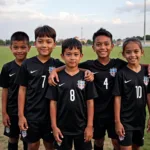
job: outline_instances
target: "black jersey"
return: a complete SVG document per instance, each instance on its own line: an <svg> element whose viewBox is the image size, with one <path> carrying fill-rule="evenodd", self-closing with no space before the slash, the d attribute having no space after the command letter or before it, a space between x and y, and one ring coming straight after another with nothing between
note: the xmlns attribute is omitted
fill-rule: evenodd
<svg viewBox="0 0 150 150"><path fill-rule="evenodd" d="M27 87L26 92L25 113L26 119L32 121L41 120L45 120L49 119L49 102L45 97L46 92L48 87L48 79L49 73L53 68L58 67L64 65L64 64L57 59L50 58L47 62L43 63L42 63L36 56L29 59L25 60L20 69L19 74L17 77L17 81L16 81L19 85Z"/></svg>
<svg viewBox="0 0 150 150"><path fill-rule="evenodd" d="M118 70L119 70L124 66L126 65L126 62L122 60L118 59L111 59L109 63L106 65L101 64L98 60L91 60L84 62L79 65L80 68L85 68L91 70L94 74L94 82L97 90L98 96L98 97L94 99L95 113L99 118L103 118L110 117L112 118L114 113L113 109L114 103L113 105L114 99L114 98L112 94L112 91L114 83L115 76Z"/></svg>
<svg viewBox="0 0 150 150"><path fill-rule="evenodd" d="M113 91L113 94L116 96L121 96L121 108L120 115L121 121L123 124L125 128L125 129L130 130L142 128L144 128L145 124L145 115L146 117L145 108L147 100L147 92L150 92L150 91L147 91L148 83L149 85L149 80L147 70L145 67L141 67L141 71L140 71L137 73L133 71L126 66L117 74Z"/></svg>
<svg viewBox="0 0 150 150"><path fill-rule="evenodd" d="M58 74L60 82L59 83L56 87L50 86L47 92L46 97L51 100L56 100L57 102L57 125L61 130L64 135L77 135L83 133L85 128L87 124L87 106L86 101L95 98L97 95L97 93L93 82L88 82L84 80L84 72L80 71L80 72L73 76L68 75L64 70L58 73Z"/></svg>
<svg viewBox="0 0 150 150"><path fill-rule="evenodd" d="M13 59L13 61L6 63L3 67L1 73L1 77L0 81L1 87L9 89L8 90L7 107L7 111L8 115L18 115L18 100L17 102L18 96L18 85L14 83L14 82L16 78L16 76L20 68L20 67Z"/></svg>

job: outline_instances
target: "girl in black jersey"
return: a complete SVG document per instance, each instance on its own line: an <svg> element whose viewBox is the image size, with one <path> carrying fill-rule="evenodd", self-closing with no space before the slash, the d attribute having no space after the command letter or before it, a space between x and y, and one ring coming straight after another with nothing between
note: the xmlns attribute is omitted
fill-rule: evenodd
<svg viewBox="0 0 150 150"><path fill-rule="evenodd" d="M132 148L135 150L139 150L141 145L143 145L144 139L144 135L145 119L146 115L145 108L147 101L147 92L150 93L149 83L149 79L147 75L147 68L144 67L140 65L140 60L144 53L141 42L138 39L134 38L129 38L124 42L123 47L123 51L122 53L124 57L127 60L128 64L123 69L119 71L116 77L113 93L115 96L114 106L115 112L115 126L119 141L121 150L132 150Z"/></svg>

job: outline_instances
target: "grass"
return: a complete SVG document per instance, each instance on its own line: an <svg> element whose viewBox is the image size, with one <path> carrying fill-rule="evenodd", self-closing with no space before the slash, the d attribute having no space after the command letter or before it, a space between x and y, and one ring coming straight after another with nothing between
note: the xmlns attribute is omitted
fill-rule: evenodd
<svg viewBox="0 0 150 150"><path fill-rule="evenodd" d="M9 47L0 47L0 57L1 55L0 64L0 70L5 63L10 61L14 59L13 54L12 56L10 49L9 51ZM93 51L91 47L83 47L83 50L84 56L82 60L82 61L95 59L97 58L95 53ZM6 148L7 142L7 138L2 135L3 130L3 126L1 120L1 115L0 113L0 150L5 150ZM150 48L144 48L145 55L142 57L141 62L141 63L146 64L150 63ZM118 57L122 59L121 50L121 48L119 47L115 47L111 53L111 58L116 58ZM150 132L149 134L145 132L145 143L142 149L143 150L150 150ZM60 54L61 52L60 47L56 47L53 52L52 55L52 57L56 58L60 58ZM36 49L33 46L28 54L28 58L33 56L37 55ZM111 142L107 138L105 146L105 150L107 150L111 149ZM1 148L2 147L3 145L3 148ZM0 92L1 94L1 90Z"/></svg>

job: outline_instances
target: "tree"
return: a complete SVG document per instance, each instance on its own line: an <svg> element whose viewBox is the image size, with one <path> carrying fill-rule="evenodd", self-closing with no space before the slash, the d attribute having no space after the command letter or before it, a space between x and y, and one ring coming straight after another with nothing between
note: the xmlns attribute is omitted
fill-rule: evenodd
<svg viewBox="0 0 150 150"><path fill-rule="evenodd" d="M89 39L87 41L87 45L92 45L93 43L93 41Z"/></svg>
<svg viewBox="0 0 150 150"><path fill-rule="evenodd" d="M5 40L4 42L1 38L0 40L0 45L5 45Z"/></svg>

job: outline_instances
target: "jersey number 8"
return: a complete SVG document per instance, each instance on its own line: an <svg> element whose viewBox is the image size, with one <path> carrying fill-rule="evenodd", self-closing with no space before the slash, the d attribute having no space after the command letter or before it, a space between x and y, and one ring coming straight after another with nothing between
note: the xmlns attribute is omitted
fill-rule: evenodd
<svg viewBox="0 0 150 150"><path fill-rule="evenodd" d="M75 101L75 93L74 89L71 89L70 92L70 101Z"/></svg>

